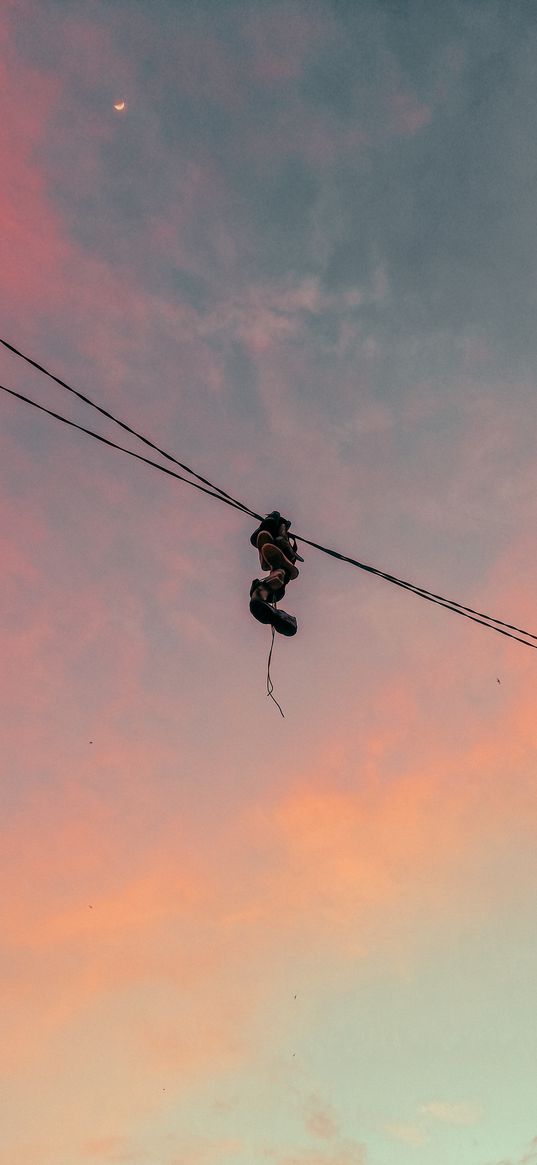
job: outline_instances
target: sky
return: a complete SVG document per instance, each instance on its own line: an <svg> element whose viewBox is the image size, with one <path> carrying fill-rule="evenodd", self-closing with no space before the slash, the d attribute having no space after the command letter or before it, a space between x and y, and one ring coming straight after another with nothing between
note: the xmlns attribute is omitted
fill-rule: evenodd
<svg viewBox="0 0 537 1165"><path fill-rule="evenodd" d="M283 604L298 619L298 635L275 643L271 674L285 719L266 697L269 632L248 614L249 585L258 570L249 517L0 394L1 1007L0 1162L13 1165L537 1165L537 925L537 659L523 646L311 549ZM0 12L0 335L260 513L278 508L304 536L537 633L536 546L537 14L534 3L469 0L228 0L2 0ZM145 447L3 349L0 382L144 455Z"/></svg>

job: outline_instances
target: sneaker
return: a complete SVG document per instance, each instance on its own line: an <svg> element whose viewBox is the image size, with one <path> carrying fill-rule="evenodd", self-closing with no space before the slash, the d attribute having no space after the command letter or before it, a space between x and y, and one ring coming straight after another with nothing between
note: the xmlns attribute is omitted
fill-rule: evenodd
<svg viewBox="0 0 537 1165"><path fill-rule="evenodd" d="M262 558L269 568L273 570L283 569L287 579L292 580L296 579L299 574L298 568L290 561L279 547L271 543L262 546L261 553Z"/></svg>
<svg viewBox="0 0 537 1165"><path fill-rule="evenodd" d="M295 635L297 631L297 621L295 617L275 607L268 602L262 599L256 592L252 583L252 590L249 608L251 613L256 620L263 624L268 624L273 626L276 631L288 637Z"/></svg>
<svg viewBox="0 0 537 1165"><path fill-rule="evenodd" d="M294 564L296 560L304 562L303 557L298 552L296 545L292 546L288 539L282 536L280 536L275 539L275 545L280 548L288 559Z"/></svg>
<svg viewBox="0 0 537 1165"><path fill-rule="evenodd" d="M250 600L249 609L254 618L261 623L275 625L275 620L276 610L271 604L254 594Z"/></svg>
<svg viewBox="0 0 537 1165"><path fill-rule="evenodd" d="M296 617L292 616L281 610L273 608L274 612L273 626L276 631L288 637L294 636L297 631L297 622Z"/></svg>

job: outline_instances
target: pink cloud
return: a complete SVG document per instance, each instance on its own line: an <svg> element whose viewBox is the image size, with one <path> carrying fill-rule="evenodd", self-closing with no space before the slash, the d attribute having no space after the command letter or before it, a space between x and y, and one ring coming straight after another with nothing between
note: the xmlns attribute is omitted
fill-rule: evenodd
<svg viewBox="0 0 537 1165"><path fill-rule="evenodd" d="M421 1111L425 1116L429 1116L440 1122L455 1126L468 1126L476 1124L483 1118L484 1113L482 1106L466 1102L437 1101L429 1102L421 1106Z"/></svg>
<svg viewBox="0 0 537 1165"><path fill-rule="evenodd" d="M407 1123L395 1123L388 1126L387 1130L390 1136L394 1139L414 1148L419 1148L429 1141L429 1137L418 1125Z"/></svg>
<svg viewBox="0 0 537 1165"><path fill-rule="evenodd" d="M147 1160L146 1152L140 1152L132 1148L129 1140L125 1137L113 1135L104 1137L96 1137L87 1141L82 1148L82 1152L85 1156L96 1159L100 1162L121 1163L140 1163Z"/></svg>
<svg viewBox="0 0 537 1165"><path fill-rule="evenodd" d="M245 134L237 144L236 158L239 164L246 155L250 166L254 166L256 175L260 180L273 174L275 165L281 167L283 161L290 159L300 159L314 170L324 173L343 158L353 157L364 149L371 139L369 131L359 120L348 125L340 120L334 112L321 107L314 109L298 94L291 93L284 106L274 112L263 134L259 135L254 126L247 125Z"/></svg>
<svg viewBox="0 0 537 1165"><path fill-rule="evenodd" d="M16 57L5 24L0 27L0 43L4 52L0 69L0 98L4 112L0 127L0 166L3 178L0 194L0 218L2 222L2 241L0 254L4 288L11 310L28 310L29 303L50 306L51 297L57 302L61 268L65 253L59 217L48 195L45 178L40 167L36 165L36 152L45 134L48 121L56 106L60 87L58 79L21 63Z"/></svg>
<svg viewBox="0 0 537 1165"><path fill-rule="evenodd" d="M311 1095L308 1100L305 1111L305 1120L308 1131L314 1136L324 1139L329 1139L337 1136L339 1130L334 1111L319 1095Z"/></svg>
<svg viewBox="0 0 537 1165"><path fill-rule="evenodd" d="M241 1139L234 1137L213 1137L200 1135L182 1139L179 1155L174 1152L170 1160L170 1165L215 1165L220 1162L224 1165L233 1165L239 1156L246 1161L248 1157L248 1147Z"/></svg>
<svg viewBox="0 0 537 1165"><path fill-rule="evenodd" d="M355 1141L343 1139L335 1147L329 1150L304 1149L278 1156L279 1165L366 1165L367 1159L367 1153L365 1145Z"/></svg>
<svg viewBox="0 0 537 1165"><path fill-rule="evenodd" d="M391 104L391 118L393 132L404 135L414 135L425 126L429 124L432 118L432 110L429 106L419 103L414 96L407 92L400 91L393 96Z"/></svg>
<svg viewBox="0 0 537 1165"><path fill-rule="evenodd" d="M261 9L249 11L242 22L241 35L252 51L252 73L257 82L271 84L298 79L314 53L334 40L339 34L337 24L327 9L306 10L303 4L289 0L284 0Z"/></svg>
<svg viewBox="0 0 537 1165"><path fill-rule="evenodd" d="M259 649L240 588L250 548L235 515L164 479L153 491L154 474L74 437L47 466L48 436L33 455L16 436L11 405L1 451L10 487L2 511L2 592L7 607L1 699L9 718L3 746L7 808L3 815L4 993L9 1007L3 1063L9 1089L33 1087L43 1142L29 1144L9 1125L11 1165L70 1160L81 1142L107 1158L132 1152L121 1132L164 1104L162 1078L176 1080L178 1091L252 1065L263 1049L283 1042L273 1006L282 960L318 952L319 982L329 962L342 977L375 951L398 968L417 956L424 927L444 929L506 910L525 885L509 846L534 848L537 810L535 786L523 770L536 741L530 666L522 666L502 709L460 713L457 749L449 739L462 657L449 633L409 609L404 634L380 584L327 572L311 553L297 592L312 621L297 650L277 660L300 722L305 675L320 710L280 766L258 748L268 725L252 696ZM7 54L0 85L10 115L0 132L4 163L5 271L13 319L31 337L50 319L77 343L59 371L113 404L166 445L195 447L201 463L221 466L224 487L239 481L259 499L272 498L276 482L320 535L351 529L352 539L375 542L375 496L397 496L397 511L438 529L441 491L429 502L418 480L384 473L400 415L368 394L367 371L344 371L340 395L352 419L338 427L321 412L331 394L302 328L302 314L339 313L347 329L341 343L351 363L361 337L350 316L375 290L327 295L312 277L249 283L239 266L253 241L248 224L234 231L231 193L218 166L209 158L177 163L177 203L148 218L144 245L160 264L169 256L202 277L213 259L219 304L204 314L135 278L128 247L115 263L79 246L52 200L42 144L67 89ZM252 144L252 166L270 168L281 147L323 167L362 140L360 127L346 131L291 98L269 135ZM263 84L297 76L322 36L297 24L298 39L288 44L255 13L245 33ZM457 514L507 437L501 413L475 403L481 444L464 445L450 507ZM68 21L65 41L74 62L83 46L82 82L97 88L105 71L131 93L135 82L102 33ZM218 343L242 341L258 378L263 423L236 419ZM505 599L505 611L533 608L530 539L499 560L483 586ZM210 73L211 92L236 108L244 98L229 62L211 37L199 58L187 40L185 86L196 92L199 59ZM278 1165L354 1165L365 1156L361 1146L344 1140L314 1149L278 1150ZM119 129L92 113L72 192L100 179L100 145ZM236 1140L209 1138L186 1146L179 1161L218 1162L247 1151ZM334 1113L314 1096L303 1116L310 1134L326 1142L338 1136ZM411 98L394 98L395 132L415 133L427 122L427 111ZM477 694L489 654L478 646L464 661L466 691ZM213 227L203 256L190 230L199 211ZM406 421L440 417L418 394ZM343 463L339 443L346 431L360 455ZM121 1084L111 1090L103 1076L103 1047L112 1077ZM532 470L515 487L535 492ZM515 776L505 797L505 771Z"/></svg>

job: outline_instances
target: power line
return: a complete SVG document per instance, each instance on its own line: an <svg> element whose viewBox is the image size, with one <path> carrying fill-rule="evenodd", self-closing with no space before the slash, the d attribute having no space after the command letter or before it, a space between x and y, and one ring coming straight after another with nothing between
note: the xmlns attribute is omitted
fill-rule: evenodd
<svg viewBox="0 0 537 1165"><path fill-rule="evenodd" d="M447 609L452 611L501 634L537 649L537 636L523 629L453 601L418 586L400 579L386 572L363 563L351 557L344 555L298 535L293 536L298 540L319 550L324 553L383 579ZM501 628L509 628L513 631L518 631L526 640ZM536 640L536 643L528 643L528 639Z"/></svg>
<svg viewBox="0 0 537 1165"><path fill-rule="evenodd" d="M175 478L202 492L244 512L243 506L238 502L213 491L186 478L172 470L148 458L114 442L100 434L76 423L16 391L0 384L1 390L32 406L59 421L78 430L112 448L120 451L161 471L166 474Z"/></svg>
<svg viewBox="0 0 537 1165"><path fill-rule="evenodd" d="M197 473L151 440L111 413L89 397L76 389L42 365L0 337L0 343L8 350L34 368L93 408L127 432L136 437L149 447L190 474L217 493L226 498L251 516L261 520L261 516L252 511L243 503L234 498L227 492Z"/></svg>
<svg viewBox="0 0 537 1165"><path fill-rule="evenodd" d="M209 487L214 494L219 494L251 516L261 521L261 516L228 493L178 460L175 456L167 452L99 404L7 341L0 337L0 343L8 350L39 371L128 432ZM523 634L528 634L530 638L537 638L515 626L482 613L453 600L448 600L426 589L399 579L395 576L315 543L297 535L298 540L369 573L374 574L430 600L435 600L441 604L446 604L468 614ZM57 420L60 414L54 414ZM122 446L116 446L126 452Z"/></svg>
<svg viewBox="0 0 537 1165"><path fill-rule="evenodd" d="M0 338L0 343L17 355L113 421L205 484L199 485L162 465L110 440L104 436L74 422L16 391L0 385L1 390L36 408L57 420L107 445L149 465L259 520L261 516L223 490L182 463L106 410ZM328 555L378 577L427 600L537 650L537 636L517 626L495 618L409 582L296 534L296 539Z"/></svg>

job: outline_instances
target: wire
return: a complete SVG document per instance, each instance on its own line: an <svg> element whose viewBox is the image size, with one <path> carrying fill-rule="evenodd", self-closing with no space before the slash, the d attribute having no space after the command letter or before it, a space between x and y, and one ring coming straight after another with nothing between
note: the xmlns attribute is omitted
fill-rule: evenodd
<svg viewBox="0 0 537 1165"><path fill-rule="evenodd" d="M172 455L158 446L152 441L88 397L30 357L5 340L0 337L0 343L8 350L45 375L50 379L115 423L123 429L163 456L224 497L253 517L262 520L262 518L243 503L234 498L227 492L197 473Z"/></svg>
<svg viewBox="0 0 537 1165"><path fill-rule="evenodd" d="M296 539L328 555L387 581L514 640L537 650L537 636L523 629L463 605L376 568L296 534ZM200 485L151 460L124 447L93 431L70 420L16 391L0 385L1 390L36 408L57 420L86 434L105 444L153 467L228 505L262 521L260 516L237 500L185 466L167 452L163 455L212 488ZM109 413L50 374L46 373L111 419L136 436L141 436L124 423L119 421ZM159 452L163 452L145 437L140 438ZM23 356L25 360L41 370L41 366ZM4 341L0 341L18 355L18 351Z"/></svg>
<svg viewBox="0 0 537 1165"><path fill-rule="evenodd" d="M478 611L413 584L400 579L388 573L302 537L297 534L293 536L298 540L329 555L410 591L415 594L445 607L486 626L503 634L509 633L499 629L508 628L537 641L537 636L521 628ZM516 636L508 635L516 640ZM525 644L533 647L535 644Z"/></svg>
<svg viewBox="0 0 537 1165"><path fill-rule="evenodd" d="M10 343L0 337L0 343L8 350L92 407L125 430L133 435L209 487L213 492L221 495L253 517L261 521L261 516L209 480L200 475L117 417L30 357ZM321 551L402 587L409 589L427 599L436 601L443 605L448 604L452 608L456 608L469 614L536 639L536 637L513 625L484 614L453 600L447 600L435 593L411 583L405 582L392 575L375 568L301 537L297 536L299 540Z"/></svg>
<svg viewBox="0 0 537 1165"><path fill-rule="evenodd" d="M1 390L32 406L59 421L84 433L107 445L151 466L173 477L206 494L219 500L232 507L244 511L241 504L192 481L170 469L110 440L104 436L74 422L16 391L0 384Z"/></svg>

